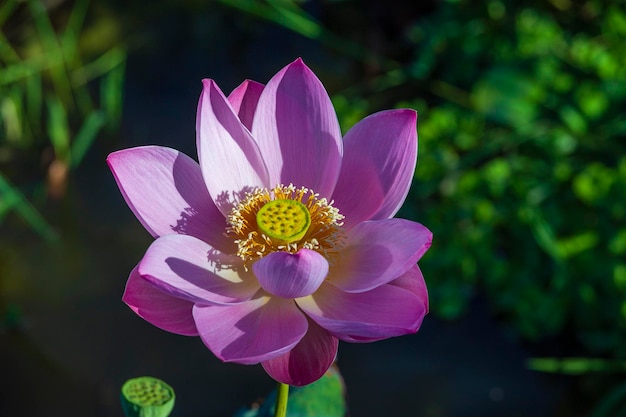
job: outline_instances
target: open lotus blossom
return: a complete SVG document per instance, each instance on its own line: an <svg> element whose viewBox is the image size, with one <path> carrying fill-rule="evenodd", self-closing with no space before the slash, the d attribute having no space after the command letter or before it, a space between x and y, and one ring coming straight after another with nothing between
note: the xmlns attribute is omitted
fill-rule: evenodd
<svg viewBox="0 0 626 417"><path fill-rule="evenodd" d="M156 238L129 277L123 299L141 317L161 329L182 335L197 336L220 360L245 364L260 364L277 381L295 386L310 384L321 377L337 357L338 341L368 342L416 332L428 310L426 283L416 263L431 245L432 233L417 222L392 218L407 197L417 158L417 114L409 109L382 111L363 119L342 137L336 114L324 86L300 58L279 71L266 85L247 80L226 97L213 80L205 79L198 106L196 128L199 163L174 149L156 146L139 147L113 152L107 160L126 202L145 228Z"/></svg>

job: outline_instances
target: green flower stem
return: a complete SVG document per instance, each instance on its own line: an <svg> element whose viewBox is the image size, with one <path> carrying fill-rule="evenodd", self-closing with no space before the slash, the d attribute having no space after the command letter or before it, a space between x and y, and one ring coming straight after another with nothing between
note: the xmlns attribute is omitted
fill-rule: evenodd
<svg viewBox="0 0 626 417"><path fill-rule="evenodd" d="M289 385L278 382L276 401L274 417L286 417L287 413L287 407L289 391Z"/></svg>

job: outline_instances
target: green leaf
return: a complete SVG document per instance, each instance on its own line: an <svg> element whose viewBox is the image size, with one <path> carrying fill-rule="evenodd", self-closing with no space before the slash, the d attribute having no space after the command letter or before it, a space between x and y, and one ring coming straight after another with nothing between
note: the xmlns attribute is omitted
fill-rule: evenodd
<svg viewBox="0 0 626 417"><path fill-rule="evenodd" d="M346 415L347 408L346 404L343 380L337 368L334 365L321 379L309 385L302 387L291 387L290 390L287 411L287 417L342 417ZM273 417L276 397L276 391L273 391L260 406L256 404L249 408L238 411L233 417Z"/></svg>

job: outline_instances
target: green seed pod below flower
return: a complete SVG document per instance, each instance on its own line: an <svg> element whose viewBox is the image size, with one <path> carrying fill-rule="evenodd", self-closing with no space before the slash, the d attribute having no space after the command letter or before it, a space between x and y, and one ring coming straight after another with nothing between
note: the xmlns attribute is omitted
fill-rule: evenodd
<svg viewBox="0 0 626 417"><path fill-rule="evenodd" d="M123 385L121 391L121 401L123 410L126 417L165 417L169 416L174 407L175 399L174 389L163 381L153 377L145 376L127 380Z"/></svg>

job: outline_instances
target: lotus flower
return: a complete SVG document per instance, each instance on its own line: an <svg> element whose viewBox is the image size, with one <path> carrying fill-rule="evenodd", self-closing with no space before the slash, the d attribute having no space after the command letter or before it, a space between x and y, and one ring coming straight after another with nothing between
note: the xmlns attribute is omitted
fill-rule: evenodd
<svg viewBox="0 0 626 417"><path fill-rule="evenodd" d="M156 238L129 277L123 299L139 316L161 329L182 335L197 336L220 360L245 364L260 364L276 381L295 386L306 385L320 378L335 360L339 342L369 342L416 332L428 308L426 284L416 263L431 244L432 235L424 226L411 221L392 218L407 197L417 158L416 112L405 109L378 112L360 121L342 138L336 114L324 86L300 58L282 69L265 86L247 80L226 97L213 80L205 79L197 111L197 146L199 163L174 149L156 146L139 147L113 152L107 160L126 202L144 227Z"/></svg>

